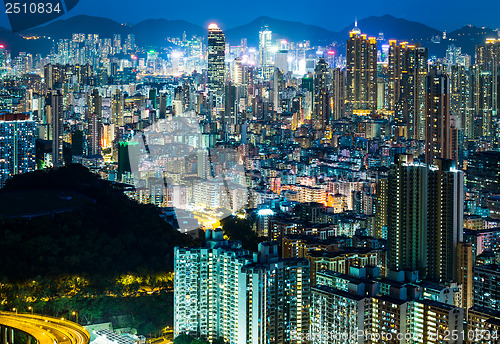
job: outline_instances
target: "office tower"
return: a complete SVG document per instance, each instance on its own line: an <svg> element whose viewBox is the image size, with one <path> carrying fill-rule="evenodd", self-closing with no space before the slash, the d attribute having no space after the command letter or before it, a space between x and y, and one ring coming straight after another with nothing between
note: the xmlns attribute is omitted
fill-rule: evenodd
<svg viewBox="0 0 500 344"><path fill-rule="evenodd" d="M225 36L221 29L216 24L212 23L208 28L209 31L208 36L208 75L207 73L208 81L207 85L209 91L214 93L221 98L224 92L225 78Z"/></svg>
<svg viewBox="0 0 500 344"><path fill-rule="evenodd" d="M382 238L387 239L387 231L388 209L388 178L381 178L377 180L376 187L376 192L375 217L376 215L375 233L374 233L377 238Z"/></svg>
<svg viewBox="0 0 500 344"><path fill-rule="evenodd" d="M435 159L432 166L429 166L428 176L427 209L427 268L426 279L439 283L448 283L453 281L457 281L459 268L458 263L458 243L463 241L463 237L464 179L463 171L456 170L455 162L451 160L439 159Z"/></svg>
<svg viewBox="0 0 500 344"><path fill-rule="evenodd" d="M327 65L324 58L320 58L315 68L314 76L313 111L312 121L314 129L324 132L331 126L330 110L330 100L328 87L329 77L328 63Z"/></svg>
<svg viewBox="0 0 500 344"><path fill-rule="evenodd" d="M344 116L345 94L345 71L340 68L333 68L332 71L332 83L331 102L332 106L331 110L332 114L332 120L338 120Z"/></svg>
<svg viewBox="0 0 500 344"><path fill-rule="evenodd" d="M449 100L449 78L440 70L432 69L426 79L426 107L425 142L425 162L430 165L435 158L440 158L451 159L456 161L458 140L456 127L453 127L453 123L449 110L450 101Z"/></svg>
<svg viewBox="0 0 500 344"><path fill-rule="evenodd" d="M220 338L227 342L240 344L249 343L255 344L266 343L300 343L304 341L292 341L291 335L293 330L304 336L308 333L309 317L309 287L310 275L308 262L304 259L278 259L278 247L276 243L260 243L258 252L251 257L248 251L241 249L241 243L224 241L221 229L214 231L210 230L206 231L207 247L175 248L174 255L175 278L174 283L174 337L184 332L212 340Z"/></svg>
<svg viewBox="0 0 500 344"><path fill-rule="evenodd" d="M473 282L473 302L474 306L485 307L493 310L500 311L500 290L499 286L500 276L500 267L494 263L490 265L485 265L481 266L477 265L474 267Z"/></svg>
<svg viewBox="0 0 500 344"><path fill-rule="evenodd" d="M486 137L494 135L495 128L493 124L494 118L498 111L500 74L500 39L487 39L485 44L476 46L476 56L474 69L475 77L475 107L477 115L476 123L476 127L478 131L478 137Z"/></svg>
<svg viewBox="0 0 500 344"><path fill-rule="evenodd" d="M377 109L377 43L374 37L367 38L356 26L350 33L350 37L347 42L346 65L346 74L347 81L346 87L347 101L349 102L354 114L361 115L367 115Z"/></svg>
<svg viewBox="0 0 500 344"><path fill-rule="evenodd" d="M244 78L243 80L244 74L244 68L243 63L241 57L236 57L233 63L232 78L232 79L235 85L239 86L240 85L244 83Z"/></svg>
<svg viewBox="0 0 500 344"><path fill-rule="evenodd" d="M52 91L48 93L48 97L46 103L48 112L48 116L50 119L51 132L52 146L52 162L53 166L58 167L63 165L63 136L64 132L63 121L63 97L60 91Z"/></svg>
<svg viewBox="0 0 500 344"><path fill-rule="evenodd" d="M88 119L88 129L87 138L88 136L87 145L88 155L100 155L102 146L101 142L102 134L102 122L101 118L102 114L102 98L99 93L95 88L89 98Z"/></svg>
<svg viewBox="0 0 500 344"><path fill-rule="evenodd" d="M271 32L266 25L259 33L259 66L261 73L262 78L267 81L270 80L272 74L273 68L272 42L272 30Z"/></svg>
<svg viewBox="0 0 500 344"><path fill-rule="evenodd" d="M288 51L286 50L280 50L275 54L274 59L274 67L279 69L279 70L285 74L288 72Z"/></svg>
<svg viewBox="0 0 500 344"><path fill-rule="evenodd" d="M427 71L427 49L405 43L396 46L393 40L389 52L389 103L390 109L395 111L395 118L398 125L405 126L407 130L407 138L412 139L424 140L425 136L425 82Z"/></svg>
<svg viewBox="0 0 500 344"><path fill-rule="evenodd" d="M428 197L427 190L427 166L414 162L412 155L400 155L395 158L395 163L391 166L388 178L388 201L387 205L388 211L387 228L388 250L388 268L398 270L406 269L419 271L420 276L424 276L426 269L426 237L427 225L426 218Z"/></svg>
<svg viewBox="0 0 500 344"><path fill-rule="evenodd" d="M462 303L461 307L464 308L465 312L473 305L473 248L471 243L467 242L460 242L457 247L458 255L458 266L457 281L462 287Z"/></svg>
<svg viewBox="0 0 500 344"><path fill-rule="evenodd" d="M36 169L35 151L36 129L36 122L30 119L30 115L26 113L11 114L6 112L0 114L0 147L3 147L0 150L0 187L4 186L7 179L17 174L31 172Z"/></svg>

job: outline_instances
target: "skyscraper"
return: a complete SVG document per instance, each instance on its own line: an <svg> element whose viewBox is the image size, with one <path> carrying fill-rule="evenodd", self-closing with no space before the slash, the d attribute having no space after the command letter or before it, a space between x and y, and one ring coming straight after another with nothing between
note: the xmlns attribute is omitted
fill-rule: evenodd
<svg viewBox="0 0 500 344"><path fill-rule="evenodd" d="M309 311L310 275L309 262L305 259L279 259L277 243L260 243L258 252L251 256L248 251L241 249L240 242L231 242L223 240L223 231L219 230L207 230L207 247L175 247L174 260L175 277L174 284L174 336L187 333L213 340L220 338L229 343L245 344L276 343L301 343L302 341L292 341L292 332L305 337L308 332L309 322Z"/></svg>
<svg viewBox="0 0 500 344"><path fill-rule="evenodd" d="M476 46L476 62L474 67L475 81L475 109L477 114L476 121L476 129L479 137L493 136L495 130L498 130L493 126L495 116L498 112L499 101L498 97L499 93L500 75L500 39L487 39L484 45L480 45Z"/></svg>
<svg viewBox="0 0 500 344"><path fill-rule="evenodd" d="M459 243L457 251L458 251L458 277L457 282L462 285L462 306L466 313L469 308L473 305L472 297L473 287L473 257L472 243L466 242L464 243Z"/></svg>
<svg viewBox="0 0 500 344"><path fill-rule="evenodd" d="M97 89L94 89L89 99L88 120L88 155L97 155L101 154L102 121L101 119L102 111L102 98Z"/></svg>
<svg viewBox="0 0 500 344"><path fill-rule="evenodd" d="M413 155L399 155L391 167L388 178L388 202L387 206L388 212L387 228L388 250L388 268L398 270L406 269L419 271L421 276L425 275L426 267L426 258L427 204L428 200L427 187L427 166L413 161Z"/></svg>
<svg viewBox="0 0 500 344"><path fill-rule="evenodd" d="M427 72L427 49L414 45L409 45L405 42L398 45L392 40L389 52L389 102L390 110L394 110L397 123L407 128L408 138L413 139L424 140L425 136L425 79Z"/></svg>
<svg viewBox="0 0 500 344"><path fill-rule="evenodd" d="M450 77L450 113L457 116L461 124L460 128L461 128L465 137L470 139L474 139L480 136L477 135L479 131L475 126L474 119L475 115L474 102L474 72L460 65L455 65L450 68L451 72Z"/></svg>
<svg viewBox="0 0 500 344"><path fill-rule="evenodd" d="M324 58L320 58L315 68L314 77L314 90L313 99L314 103L313 108L313 126L316 130L320 130L324 133L331 124L329 95L328 88L329 77L328 64L326 63Z"/></svg>
<svg viewBox="0 0 500 344"><path fill-rule="evenodd" d="M347 43L346 63L347 81L346 89L347 97L347 101L349 102L354 114L363 115L369 114L377 109L377 40L373 37L367 38L367 34L361 34L360 29L356 26L350 33L350 37Z"/></svg>
<svg viewBox="0 0 500 344"><path fill-rule="evenodd" d="M438 283L456 282L458 278L458 244L463 241L463 172L455 169L455 162L447 159L435 159L432 166L414 162L412 155L399 155L389 171L387 194L387 208L388 268L396 270L414 270L419 271L419 276ZM381 219L383 214L377 214Z"/></svg>
<svg viewBox="0 0 500 344"><path fill-rule="evenodd" d="M334 68L332 71L332 91L331 93L332 97L331 102L332 106L331 111L333 120L337 120L343 117L344 113L345 99L345 71L340 68Z"/></svg>
<svg viewBox="0 0 500 344"><path fill-rule="evenodd" d="M458 243L463 241L463 227L464 187L463 183L464 177L463 171L457 170L454 161L445 159L435 159L432 166L429 166L428 178L427 225L427 268L426 279L439 283L456 282L458 278L457 274L459 270L458 263Z"/></svg>
<svg viewBox="0 0 500 344"><path fill-rule="evenodd" d="M208 90L214 93L221 98L224 93L225 77L225 35L216 23L211 23L208 28L209 32L208 37Z"/></svg>
<svg viewBox="0 0 500 344"><path fill-rule="evenodd" d="M50 121L52 136L51 134L52 142L52 162L55 167L63 165L63 97L60 91L58 90L56 91L52 91L48 93L47 105L47 109L50 110Z"/></svg>
<svg viewBox="0 0 500 344"><path fill-rule="evenodd" d="M388 203L387 185L388 181L387 178L381 178L377 180L376 189L376 205L375 203L376 213L375 236L379 238L387 239L387 229L388 207L387 201Z"/></svg>
<svg viewBox="0 0 500 344"><path fill-rule="evenodd" d="M30 172L36 170L35 151L36 129L36 122L30 119L30 115L26 113L13 114L7 113L0 113L0 187L3 187L7 179L13 175Z"/></svg>
<svg viewBox="0 0 500 344"><path fill-rule="evenodd" d="M432 164L435 158L443 158L456 160L457 156L457 146L458 144L456 128L452 125L454 124L450 115L449 80L448 76L441 70L432 69L426 79L426 107L425 142L425 160L428 165Z"/></svg>
<svg viewBox="0 0 500 344"><path fill-rule="evenodd" d="M261 75L264 80L270 80L273 70L273 65L272 44L272 30L271 32L266 25L259 33L259 67L261 71Z"/></svg>

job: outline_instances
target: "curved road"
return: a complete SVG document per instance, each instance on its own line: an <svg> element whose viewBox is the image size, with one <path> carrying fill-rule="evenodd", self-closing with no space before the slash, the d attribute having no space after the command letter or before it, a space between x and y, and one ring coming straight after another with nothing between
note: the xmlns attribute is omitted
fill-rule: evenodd
<svg viewBox="0 0 500 344"><path fill-rule="evenodd" d="M87 330L79 325L70 321L52 317L29 314L18 314L10 312L0 312L0 326L12 328L15 330L24 332L35 338L38 344L89 344L90 336Z"/></svg>

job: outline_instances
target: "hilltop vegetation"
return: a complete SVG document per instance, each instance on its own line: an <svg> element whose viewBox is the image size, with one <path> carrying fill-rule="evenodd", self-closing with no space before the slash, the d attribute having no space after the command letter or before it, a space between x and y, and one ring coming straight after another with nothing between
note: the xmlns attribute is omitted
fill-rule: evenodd
<svg viewBox="0 0 500 344"><path fill-rule="evenodd" d="M9 181L0 194L3 205L0 220L0 278L5 281L20 282L33 279L37 276L56 278L62 276L78 274L86 277L94 283L103 279L112 279L121 274L130 272L149 273L173 271L173 246L191 244L191 239L174 229L160 218L158 209L153 206L139 204L127 198L119 188L91 173L81 165L72 165L62 168L41 171L16 176ZM54 213L50 215L22 218L5 217L11 208L14 214L19 215L19 200L25 198L29 194L30 214L36 214L33 204L39 203L41 212L47 212L47 204L55 203ZM70 206L61 210L61 204L52 200L59 192ZM7 203L9 199L16 198L18 202Z"/></svg>

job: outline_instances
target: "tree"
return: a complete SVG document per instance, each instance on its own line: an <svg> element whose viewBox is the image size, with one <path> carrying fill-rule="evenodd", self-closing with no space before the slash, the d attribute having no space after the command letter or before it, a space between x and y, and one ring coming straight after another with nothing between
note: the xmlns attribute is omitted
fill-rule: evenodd
<svg viewBox="0 0 500 344"><path fill-rule="evenodd" d="M186 334L182 334L178 336L174 339L174 344L190 344L193 342L194 338Z"/></svg>
<svg viewBox="0 0 500 344"><path fill-rule="evenodd" d="M248 219L241 219L231 216L221 220L221 224L224 232L224 234L228 236L230 240L238 240L242 242L242 247L251 251L256 251L260 240L256 232L252 230L252 222Z"/></svg>

